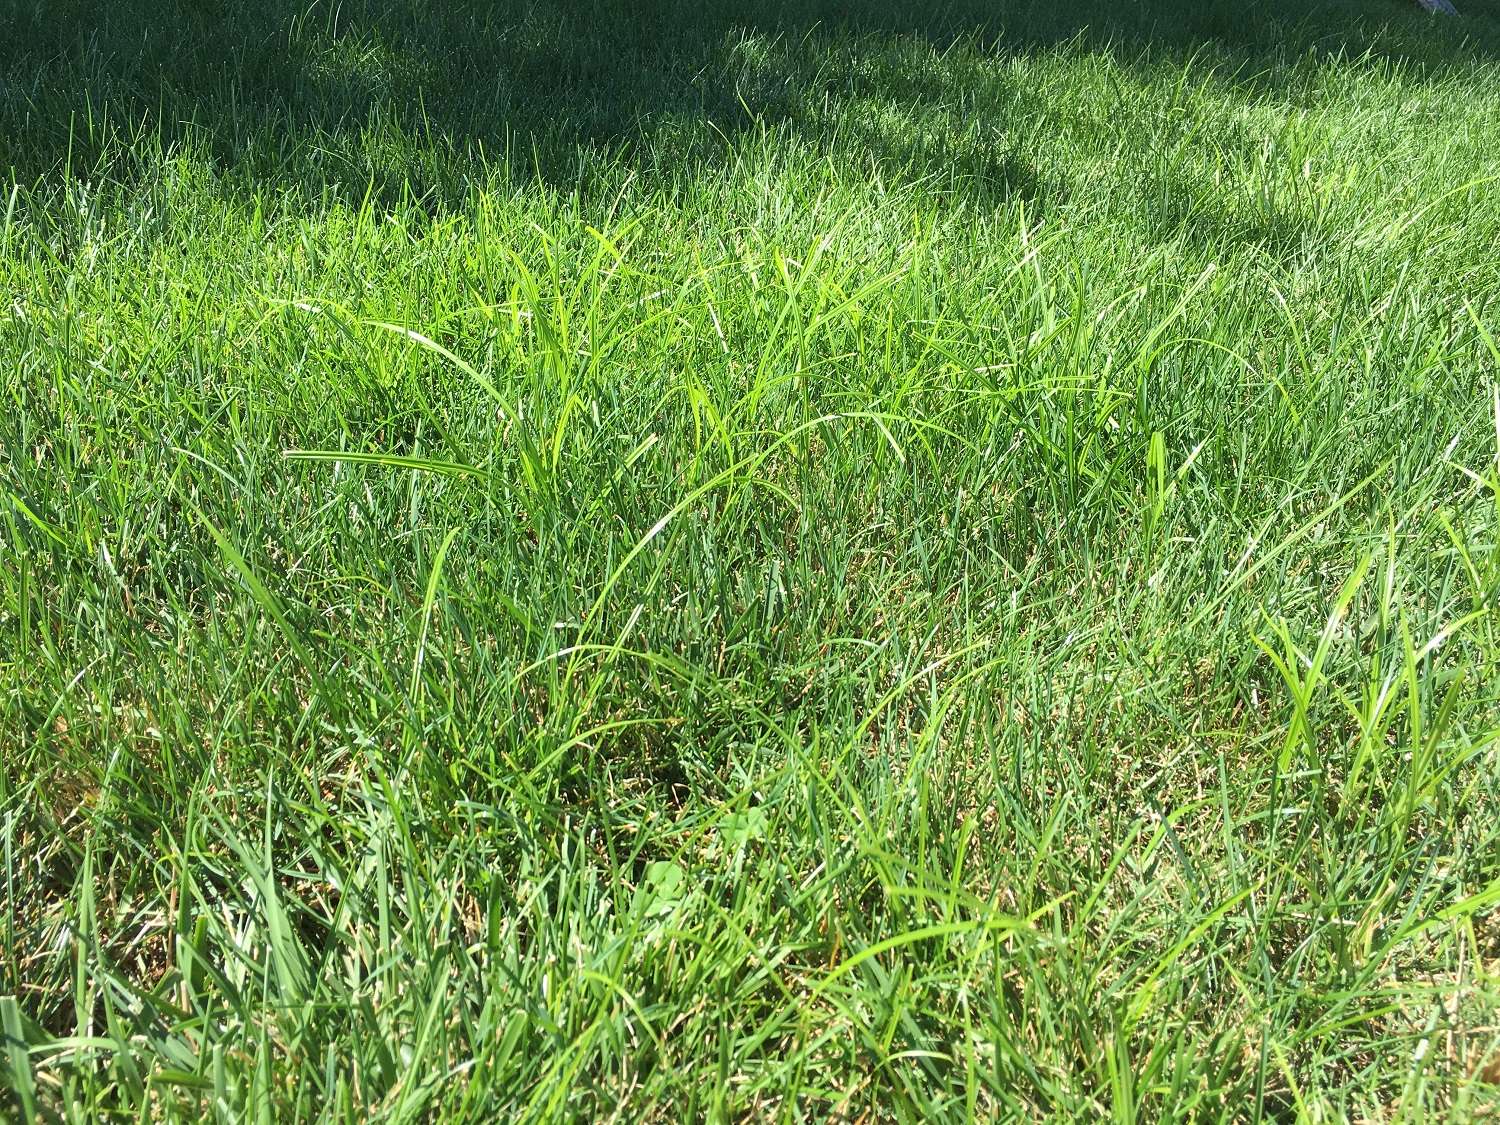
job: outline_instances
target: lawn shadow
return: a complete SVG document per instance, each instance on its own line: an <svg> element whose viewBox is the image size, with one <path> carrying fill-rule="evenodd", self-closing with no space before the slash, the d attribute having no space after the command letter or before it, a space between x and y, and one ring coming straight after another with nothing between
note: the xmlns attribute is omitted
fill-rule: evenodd
<svg viewBox="0 0 1500 1125"><path fill-rule="evenodd" d="M1017 139L1063 112L1017 82L1006 60L1068 45L1133 65L1199 57L1227 81L1253 92L1273 89L1287 61L1309 51L1381 57L1433 77L1494 58L1500 38L1492 0L1469 0L1463 28L1434 21L1405 0L1330 0L1310 7L1284 0L1258 5L1147 0L1138 3L956 0L923 7L890 0L757 0L703 4L687 0L491 3L480 0L267 0L251 6L224 0L123 0L102 8L91 0L65 0L16 13L0 59L0 166L25 185L66 172L85 179L150 174L153 143L201 149L225 178L311 194L414 196L436 210L458 204L495 171L569 190L606 189L619 171L664 185L731 156L735 145L754 130L773 129L858 173L896 179L940 172L949 187L984 208L1021 196L1041 208L1066 196L1069 185L1028 165Z"/></svg>

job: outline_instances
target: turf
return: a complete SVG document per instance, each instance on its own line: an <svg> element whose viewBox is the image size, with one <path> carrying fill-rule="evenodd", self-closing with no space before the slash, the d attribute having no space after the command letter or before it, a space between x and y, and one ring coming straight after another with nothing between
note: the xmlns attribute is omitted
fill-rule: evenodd
<svg viewBox="0 0 1500 1125"><path fill-rule="evenodd" d="M77 1L9 5L0 54L0 850L0 1116L136 1120L1471 1119L1500 1105L1500 8L1464 0L1461 21L1435 21L1407 3L672 3Z"/></svg>

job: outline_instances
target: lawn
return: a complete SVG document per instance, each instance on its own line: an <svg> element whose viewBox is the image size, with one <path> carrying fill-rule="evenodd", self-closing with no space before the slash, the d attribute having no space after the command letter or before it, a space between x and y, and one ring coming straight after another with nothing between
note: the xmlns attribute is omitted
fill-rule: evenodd
<svg viewBox="0 0 1500 1125"><path fill-rule="evenodd" d="M1219 2L564 0L64 0L9 4L0 61L0 1117L77 1120L1471 1120L1500 1107L1500 6L1467 0L1445 21L1403 0Z"/></svg>

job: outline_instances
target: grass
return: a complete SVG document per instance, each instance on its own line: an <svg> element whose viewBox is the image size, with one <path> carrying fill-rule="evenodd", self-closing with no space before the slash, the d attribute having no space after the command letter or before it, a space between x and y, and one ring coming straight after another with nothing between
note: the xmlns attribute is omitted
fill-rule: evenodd
<svg viewBox="0 0 1500 1125"><path fill-rule="evenodd" d="M481 3L477 0L91 4L13 5L0 59L0 389L0 1094L19 1118L96 1119L1474 1119L1500 1109L1500 133L1500 10L1475 0L1451 23L1399 3L1051 5Z"/></svg>

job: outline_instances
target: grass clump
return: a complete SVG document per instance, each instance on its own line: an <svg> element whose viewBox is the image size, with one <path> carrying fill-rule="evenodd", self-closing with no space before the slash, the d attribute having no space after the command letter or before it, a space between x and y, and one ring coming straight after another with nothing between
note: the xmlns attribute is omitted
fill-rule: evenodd
<svg viewBox="0 0 1500 1125"><path fill-rule="evenodd" d="M1496 1108L1500 954L1496 656L1500 654L1500 182L1500 24L1480 5L1452 27L1385 4L1136 6L889 9L819 4L591 6L366 0L340 5L78 4L16 15L0 64L0 162L9 174L0 244L0 517L0 1026L6 1113L57 1118L770 1118L1467 1119Z"/></svg>

